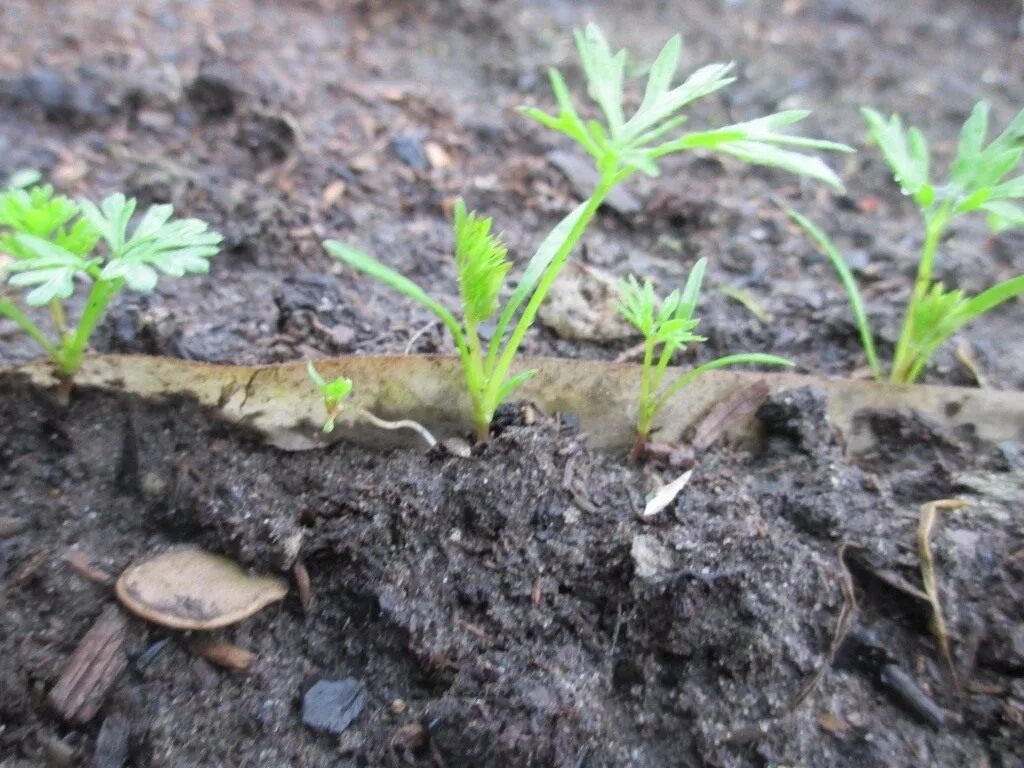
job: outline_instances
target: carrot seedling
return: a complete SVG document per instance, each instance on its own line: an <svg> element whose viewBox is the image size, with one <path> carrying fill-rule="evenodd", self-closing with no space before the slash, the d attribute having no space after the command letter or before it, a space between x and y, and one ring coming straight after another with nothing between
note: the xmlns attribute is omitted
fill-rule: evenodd
<svg viewBox="0 0 1024 768"><path fill-rule="evenodd" d="M841 188L837 175L820 159L799 150L853 151L841 144L791 135L779 130L806 118L807 111L791 110L715 129L683 133L678 130L688 118L681 112L693 102L733 83L732 64L712 64L696 71L681 83L673 86L682 46L679 35L668 41L651 67L640 106L626 118L624 85L627 62L626 51L613 52L599 29L592 25L574 36L588 90L601 116L586 120L579 114L562 74L552 68L549 79L559 110L555 116L536 108L524 108L524 113L541 124L570 137L592 160L599 179L590 197L565 217L542 242L507 301L501 305L501 292L510 267L504 243L491 233L491 220L467 212L461 201L455 209L455 255L462 305L462 319L432 298L419 286L354 247L330 239L323 245L335 258L378 279L434 311L451 333L464 370L478 441L488 440L491 421L497 407L533 374L532 370L511 374L516 355L556 277L608 194L637 171L653 176L659 173L658 161L667 155L697 149L720 152L750 163L776 167ZM479 326L496 315L497 321L486 346L480 338Z"/></svg>
<svg viewBox="0 0 1024 768"><path fill-rule="evenodd" d="M919 379L932 355L951 335L971 321L1024 291L1024 274L999 283L971 298L959 289L947 290L943 283L932 279L937 253L950 224L959 217L972 212L984 213L993 232L1024 226L1024 208L1013 200L1024 198L1024 175L1007 178L1020 165L1024 152L1024 109L994 141L985 145L989 119L989 106L979 101L962 128L957 150L945 184L933 181L929 150L924 135L916 126L905 129L898 114L887 119L871 109L862 109L872 139L879 147L904 194L910 197L919 209L925 227L916 276L889 373L890 381L909 384ZM875 350L871 328L854 277L843 256L825 232L801 214L788 209L788 213L832 263L848 295L868 362L876 379L884 378L884 369Z"/></svg>
<svg viewBox="0 0 1024 768"><path fill-rule="evenodd" d="M129 235L129 224L137 203L121 194L110 195L98 206L86 201L77 202L56 194L49 185L24 188L13 183L0 193L0 253L9 256L2 282L5 286L28 289L23 302L30 307L48 307L54 334L48 336L6 292L0 293L0 314L10 319L47 353L63 378L71 378L78 370L89 339L113 298L125 287L146 294L155 289L160 272L175 277L209 272L209 259L218 253L221 236L207 229L207 224L197 219L172 219L172 205L152 205ZM63 302L72 296L79 280L92 286L76 327L69 324ZM101 240L104 244L104 254L95 252Z"/></svg>
<svg viewBox="0 0 1024 768"><path fill-rule="evenodd" d="M707 339L693 332L700 321L694 315L707 263L703 257L693 267L682 290L673 291L663 300L658 298L650 281L646 279L642 284L632 275L621 282L621 300L618 306L621 315L643 335L644 348L635 442L630 457L633 462L642 455L650 437L656 416L670 398L695 379L712 369L741 364L792 366L790 361L774 355L751 353L724 356L695 367L668 384L663 385L665 374L675 354L686 349L689 344L699 344Z"/></svg>
<svg viewBox="0 0 1024 768"><path fill-rule="evenodd" d="M307 371L311 380L321 394L327 415L322 429L325 434L330 434L335 428L337 419L346 411L376 427L387 430L409 429L418 433L431 449L436 445L436 439L424 426L413 420L388 421L381 419L368 410L348 405L346 401L353 391L353 384L351 380L342 376L329 381L325 380L317 370L312 362L307 361Z"/></svg>

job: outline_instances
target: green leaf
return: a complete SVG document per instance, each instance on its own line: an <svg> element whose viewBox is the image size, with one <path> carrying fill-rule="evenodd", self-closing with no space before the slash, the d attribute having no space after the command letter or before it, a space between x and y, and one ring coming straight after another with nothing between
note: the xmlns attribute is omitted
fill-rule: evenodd
<svg viewBox="0 0 1024 768"><path fill-rule="evenodd" d="M954 319L955 327L950 332L959 328L1008 300L1018 295L1024 294L1024 275L1020 275L997 284L968 300L961 306Z"/></svg>
<svg viewBox="0 0 1024 768"><path fill-rule="evenodd" d="M55 299L68 299L74 291L74 276L80 272L87 272L96 260L90 260L46 240L32 235L20 234L15 239L25 256L14 261L8 269L12 273L7 282L16 286L38 286L26 296L25 302L32 306L44 305Z"/></svg>
<svg viewBox="0 0 1024 768"><path fill-rule="evenodd" d="M515 289L502 310L493 335L494 343L500 343L509 325L521 306L529 299L550 264L569 237L586 207L585 202L578 206L561 220L542 241L528 263Z"/></svg>
<svg viewBox="0 0 1024 768"><path fill-rule="evenodd" d="M1001 180L1019 164L1024 151L1018 148L1014 149L994 150L990 147L976 165L973 182L976 187L989 187L997 185Z"/></svg>
<svg viewBox="0 0 1024 768"><path fill-rule="evenodd" d="M342 376L334 379L329 382L323 379L315 367L312 361L307 361L307 372L310 378L322 395L326 406L329 411L335 409L351 392L353 388L353 383L351 379Z"/></svg>
<svg viewBox="0 0 1024 768"><path fill-rule="evenodd" d="M6 184L7 188L20 189L27 188L37 184L42 180L43 176L39 170L34 168L24 168L15 171L8 178Z"/></svg>
<svg viewBox="0 0 1024 768"><path fill-rule="evenodd" d="M904 132L902 121L898 115L893 115L887 120L879 113L868 108L862 108L861 112L869 127L869 134L879 147L893 172L896 180L905 193L917 197L928 181L928 155L923 135L916 129L912 128L908 134Z"/></svg>
<svg viewBox="0 0 1024 768"><path fill-rule="evenodd" d="M360 250L335 240L326 240L324 244L325 249L334 257L343 263L380 281L431 310L445 325L452 334L458 347L465 348L464 336L458 322L452 313L428 295L419 285L397 272L383 265L371 256Z"/></svg>
<svg viewBox="0 0 1024 768"><path fill-rule="evenodd" d="M924 307L917 316L919 322L923 324L923 329L915 334L915 357L907 377L907 382L913 382L920 376L932 355L952 334L973 320L1016 296L1024 294L1024 275L1020 275L1002 282L969 299L959 290L945 292L941 284L937 282L922 303Z"/></svg>
<svg viewBox="0 0 1024 768"><path fill-rule="evenodd" d="M985 202L979 208L988 214L988 225L994 231L998 232L1020 227L1024 227L1024 207L1000 200Z"/></svg>
<svg viewBox="0 0 1024 768"><path fill-rule="evenodd" d="M716 147L717 151L730 155L748 163L778 168L792 173L821 181L837 191L841 191L845 189L838 175L819 158L794 152L772 145L753 140L739 141L724 143Z"/></svg>
<svg viewBox="0 0 1024 768"><path fill-rule="evenodd" d="M787 208L785 212L804 231L831 262L847 294L855 319L862 345L875 378L880 379L883 374L881 365L878 358L869 321L854 277L847 263L826 233L807 218L795 210Z"/></svg>
<svg viewBox="0 0 1024 768"><path fill-rule="evenodd" d="M124 248L127 240L127 228L136 206L135 198L127 199L122 193L115 193L104 199L98 207L90 201L86 200L80 201L82 214L106 242L112 254L117 254Z"/></svg>
<svg viewBox="0 0 1024 768"><path fill-rule="evenodd" d="M499 404L506 401L511 394L535 375L537 370L527 370L509 378L504 382L499 390L497 401Z"/></svg>
<svg viewBox="0 0 1024 768"><path fill-rule="evenodd" d="M992 197L997 199L1024 198L1024 175L1023 175L1002 183L992 189Z"/></svg>
<svg viewBox="0 0 1024 768"><path fill-rule="evenodd" d="M588 82L590 93L605 115L611 135L617 137L623 126L623 113L622 109L623 85L626 63L626 53L623 49L614 55L600 30L595 24L589 24L583 34L577 30L574 34L581 63Z"/></svg>
<svg viewBox="0 0 1024 768"><path fill-rule="evenodd" d="M94 248L97 236L85 221L79 220L69 227L70 222L79 212L78 206L66 196L54 196L52 187L45 185L28 189L10 188L0 194L0 230L7 229L7 233L0 232L0 248L17 258L26 257L16 240L16 235L23 234L50 240L73 252L84 256Z"/></svg>
<svg viewBox="0 0 1024 768"><path fill-rule="evenodd" d="M682 38L678 34L673 36L666 42L656 58L648 74L648 78L644 96L638 112L642 113L652 110L657 101L669 90L677 69L682 47Z"/></svg>
<svg viewBox="0 0 1024 768"><path fill-rule="evenodd" d="M980 101L975 105L970 116L961 129L956 156L950 172L950 182L960 185L964 189L972 189L971 179L974 172L974 166L982 152L985 137L988 129L989 107L986 102Z"/></svg>
<svg viewBox="0 0 1024 768"><path fill-rule="evenodd" d="M724 127L721 131L734 131L741 135L741 139L755 140L759 142L846 153L856 152L853 148L841 143L778 132L778 128L784 127L803 120L811 114L809 110L788 110Z"/></svg>
<svg viewBox="0 0 1024 768"><path fill-rule="evenodd" d="M617 308L622 317L639 331L646 338L652 337L655 329L655 315L657 302L651 280L646 280L641 284L634 275L629 275L619 283L620 298Z"/></svg>
<svg viewBox="0 0 1024 768"><path fill-rule="evenodd" d="M707 257L702 257L692 267L680 296L679 307L676 312L676 317L691 317L696 307L708 261Z"/></svg>
<svg viewBox="0 0 1024 768"><path fill-rule="evenodd" d="M645 101L640 108L623 128L621 138L626 142L633 143L636 139L650 130L658 123L671 117L688 104L723 88L736 80L731 75L733 64L709 64L694 72L681 84L670 91L663 92L649 103Z"/></svg>
<svg viewBox="0 0 1024 768"><path fill-rule="evenodd" d="M468 212L461 198L456 201L454 219L455 241L455 257L465 322L476 325L490 317L496 310L500 292L511 263L505 259L508 250L500 238L491 234L492 219L479 217L475 212Z"/></svg>
<svg viewBox="0 0 1024 768"><path fill-rule="evenodd" d="M995 139L990 147L996 147L1000 149L1009 148L1020 148L1024 143L1024 109L1022 109L1008 125L1006 129Z"/></svg>
<svg viewBox="0 0 1024 768"><path fill-rule="evenodd" d="M721 357L696 367L681 376L665 388L655 401L654 412L659 411L669 399L686 385L695 379L711 370L743 364L769 365L790 367L794 365L792 361L778 356L758 353L743 353Z"/></svg>

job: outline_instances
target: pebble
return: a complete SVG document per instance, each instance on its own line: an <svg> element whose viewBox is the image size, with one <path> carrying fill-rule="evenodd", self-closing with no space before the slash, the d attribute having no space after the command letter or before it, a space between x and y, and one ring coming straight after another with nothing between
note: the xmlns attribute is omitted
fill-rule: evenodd
<svg viewBox="0 0 1024 768"><path fill-rule="evenodd" d="M429 165L429 159L418 137L408 133L399 133L394 136L389 144L389 148L392 154L406 165L416 170L425 171Z"/></svg>
<svg viewBox="0 0 1024 768"><path fill-rule="evenodd" d="M366 690L364 684L352 677L338 681L320 680L303 697L302 716L303 723L313 729L337 735L342 734L361 713L366 705Z"/></svg>
<svg viewBox="0 0 1024 768"><path fill-rule="evenodd" d="M598 172L588 160L572 153L560 150L553 150L547 154L547 161L564 175L582 199L590 196L599 180ZM605 197L604 205L621 215L627 217L640 213L643 208L641 201L623 187L617 187Z"/></svg>

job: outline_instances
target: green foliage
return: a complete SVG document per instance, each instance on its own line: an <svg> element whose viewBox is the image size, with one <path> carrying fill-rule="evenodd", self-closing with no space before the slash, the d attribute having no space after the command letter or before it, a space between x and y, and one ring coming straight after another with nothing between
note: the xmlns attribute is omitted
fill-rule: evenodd
<svg viewBox="0 0 1024 768"><path fill-rule="evenodd" d="M23 299L30 307L49 305L57 337L51 340L7 295L0 296L0 313L13 320L50 355L63 375L72 376L80 364L88 340L113 297L125 286L142 293L154 290L160 272L177 278L187 273L207 273L210 258L218 252L221 235L208 231L206 223L196 219L172 219L173 207L166 205L151 206L129 236L128 229L137 202L114 193L97 206L87 201L76 202L55 194L49 185L26 188L14 183L0 193L0 251L11 256L4 278L8 286L30 289ZM91 283L91 290L77 328L68 328L62 301L72 297L77 281ZM106 244L105 255L97 255L96 249L101 240ZM23 183L32 177L22 172L13 181Z"/></svg>
<svg viewBox="0 0 1024 768"><path fill-rule="evenodd" d="M623 50L614 54L599 29L592 25L574 36L587 87L603 119L586 119L579 114L564 77L554 68L550 73L551 88L560 111L555 116L531 106L523 112L544 125L573 139L593 160L599 179L590 197L561 221L536 250L507 301L501 305L501 291L510 268L504 244L491 233L491 221L467 212L460 201L455 210L455 256L462 306L461 319L431 297L419 286L355 247L331 239L323 245L338 260L387 284L436 313L452 335L464 369L478 439L485 442L496 407L533 374L528 370L515 375L510 371L519 348L553 282L608 194L637 171L657 176L661 157L695 148L723 152L746 162L777 167L842 188L838 178L820 159L798 150L853 151L833 142L794 136L779 130L803 119L808 112L793 110L716 129L676 134L688 117L680 112L693 102L732 83L732 65L718 64L703 67L679 84L673 85L683 43L677 35L668 41L650 69L642 102L628 119L624 108L627 56ZM497 313L498 317L485 349L478 326Z"/></svg>
<svg viewBox="0 0 1024 768"><path fill-rule="evenodd" d="M755 353L731 355L716 359L693 369L666 386L661 386L667 369L675 354L686 349L688 345L704 342L706 338L692 333L700 321L693 317L708 261L703 257L693 267L682 290L671 292L663 301L658 298L650 281L646 279L642 284L632 275L620 283L621 300L618 307L623 318L637 329L644 338L644 353L641 377L641 388L636 429L638 441L648 440L656 415L668 400L688 383L709 370L732 365L747 363L790 366L791 362L778 356Z"/></svg>
<svg viewBox="0 0 1024 768"><path fill-rule="evenodd" d="M921 376L930 357L955 331L983 313L1024 292L1024 274L999 283L970 300L961 290L949 290L932 278L937 250L952 221L973 211L984 214L992 231L1024 226L1024 207L1013 201L1024 198L1024 175L1007 178L1021 163L1024 153L1024 110L987 146L989 107L985 102L978 102L962 128L955 156L945 183L936 182L926 138L917 127L906 128L898 114L887 118L872 110L862 109L872 139L879 147L903 192L913 199L922 216L925 232L914 288L907 307L890 374L892 382L911 383ZM787 212L830 259L846 289L868 359L876 378L884 376L874 348L870 326L853 276L837 248L822 230L799 214L791 211Z"/></svg>
<svg viewBox="0 0 1024 768"><path fill-rule="evenodd" d="M701 148L726 153L748 163L772 166L825 182L837 190L843 187L835 173L818 158L801 153L797 148L847 152L853 151L843 144L785 134L778 129L803 120L809 113L802 110L791 110L716 129L673 135L689 118L680 112L695 101L723 89L734 81L732 64L710 64L699 69L678 85L673 85L682 48L681 36L674 36L664 45L649 72L643 98L635 113L626 120L623 107L626 51L613 52L598 27L591 25L583 32L575 32L576 44L589 91L605 120L585 120L578 112L563 76L556 68L548 73L559 111L555 116L536 108L524 108L525 113L542 124L568 136L593 157L599 172L627 176L636 170L652 176L659 175L658 158L682 151Z"/></svg>
<svg viewBox="0 0 1024 768"><path fill-rule="evenodd" d="M455 257L462 304L467 322L479 324L492 316L497 309L500 292L511 264L506 260L507 248L498 237L490 233L492 221L467 212L464 202L460 198L455 204Z"/></svg>
<svg viewBox="0 0 1024 768"><path fill-rule="evenodd" d="M316 369L312 361L307 361L307 371L310 378L321 394L327 414L323 429L323 433L330 433L334 430L336 420L344 407L344 402L351 393L353 388L353 382L348 378L341 376L327 382Z"/></svg>
<svg viewBox="0 0 1024 768"><path fill-rule="evenodd" d="M508 347L504 344L507 330L525 300L529 298L554 257L578 224L582 211L582 206L568 215L541 244L526 268L517 288L502 308L489 342L485 349L479 333L479 325L499 311L501 289L511 264L505 258L507 250L503 242L491 232L493 221L468 211L460 199L455 206L455 259L462 306L462 321L413 282L381 264L361 250L337 241L325 241L325 248L337 259L358 270L370 275L428 308L438 316L452 335L463 366L468 388L474 407L474 416L479 439L486 440L493 412L502 401L534 374L530 370L512 376L503 365Z"/></svg>

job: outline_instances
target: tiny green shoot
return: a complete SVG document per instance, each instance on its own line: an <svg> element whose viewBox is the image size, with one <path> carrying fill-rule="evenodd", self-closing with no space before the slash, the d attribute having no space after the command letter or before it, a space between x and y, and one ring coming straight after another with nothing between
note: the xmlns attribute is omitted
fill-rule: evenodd
<svg viewBox="0 0 1024 768"><path fill-rule="evenodd" d="M942 282L933 280L936 256L952 221L970 212L983 212L992 231L1024 227L1024 207L1013 200L1024 198L1024 174L1007 178L1021 163L1024 152L1024 109L992 143L985 144L989 120L989 106L979 101L962 128L956 153L945 183L938 183L933 176L927 140L917 127L905 128L898 114L887 119L871 109L862 109L871 137L882 152L904 194L913 199L923 219L924 237L915 279L888 377L895 383L912 383L920 377L932 355L951 335L971 321L1024 291L1024 275L1009 278L970 298L961 289L948 290ZM871 328L853 274L842 255L825 232L801 214L788 209L788 213L832 263L848 295L868 362L876 379L884 378L884 369L875 350Z"/></svg>
<svg viewBox="0 0 1024 768"><path fill-rule="evenodd" d="M353 382L348 377L340 376L328 381L318 372L312 361L307 361L307 374L321 395L326 412L326 416L322 430L327 435L334 431L337 419L347 411L376 427L387 430L409 429L418 433L430 448L436 446L436 439L424 426L417 422L406 419L395 421L389 421L381 419L366 409L349 405L346 401L353 392Z"/></svg>
<svg viewBox="0 0 1024 768"><path fill-rule="evenodd" d="M671 398L690 382L710 370L740 364L791 366L790 360L773 355L754 353L735 354L721 357L695 367L668 384L663 384L669 365L676 353L685 350L689 344L699 344L707 339L694 333L699 321L694 315L708 260L701 258L693 267L682 290L673 291L663 299L658 298L650 281L639 282L632 274L620 284L621 300L618 306L620 313L645 338L635 442L629 458L634 461L641 456L650 437L657 414Z"/></svg>
<svg viewBox="0 0 1024 768"><path fill-rule="evenodd" d="M171 205L153 205L129 234L129 225L137 203L121 194L110 195L98 206L56 194L49 185L25 187L24 182L33 180L32 174L22 173L0 193L0 253L8 256L0 286L25 289L24 304L30 307L48 307L54 334L48 335L11 296L9 290L0 292L0 314L10 319L47 353L64 379L72 377L79 368L89 340L110 302L124 287L147 294L155 288L160 272L175 277L209 272L209 259L218 253L221 236L207 229L207 224L197 219L173 219ZM79 282L90 284L90 290L76 327L69 323L63 302L72 297ZM101 240L106 253L95 253Z"/></svg>
<svg viewBox="0 0 1024 768"><path fill-rule="evenodd" d="M591 25L574 36L587 87L601 117L587 120L579 114L564 77L554 68L548 75L559 112L553 115L531 106L522 110L528 117L572 139L592 160L599 177L591 196L559 222L537 249L508 299L502 305L501 292L510 268L505 245L491 233L491 220L468 212L460 201L455 210L455 256L462 306L461 319L426 293L422 288L355 247L333 240L323 243L331 256L385 283L433 311L451 333L464 370L477 440L487 441L494 412L533 372L511 373L515 357L555 279L609 193L636 172L657 176L661 157L689 150L717 151L749 163L775 167L842 189L838 176L820 159L800 150L853 151L845 145L787 134L781 130L807 117L807 111L791 110L719 128L685 133L678 131L689 117L681 112L693 102L721 90L734 81L731 63L703 66L679 84L673 84L683 46L679 35L669 39L650 68L642 100L633 114L627 118L625 84L627 53L621 50L614 54L598 27ZM485 346L480 329L482 324L496 316L495 325Z"/></svg>

